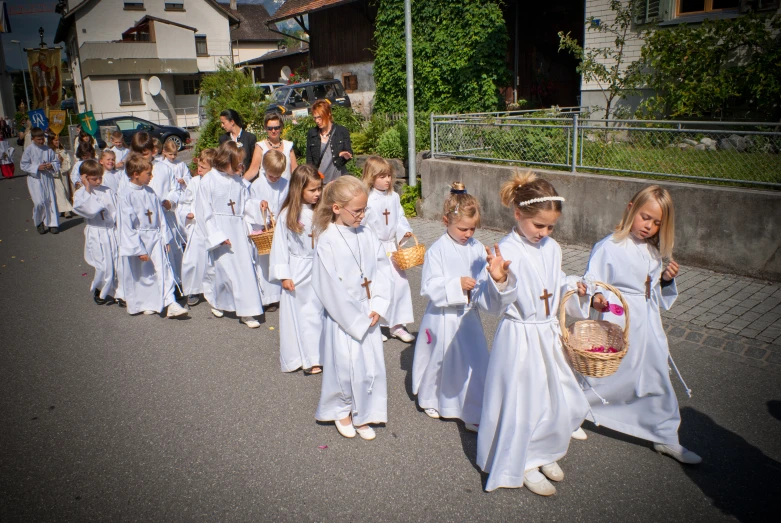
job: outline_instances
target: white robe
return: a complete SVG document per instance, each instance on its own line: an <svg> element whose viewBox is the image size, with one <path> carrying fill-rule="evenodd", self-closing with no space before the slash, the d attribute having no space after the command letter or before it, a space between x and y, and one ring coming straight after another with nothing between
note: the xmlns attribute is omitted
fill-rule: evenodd
<svg viewBox="0 0 781 523"><path fill-rule="evenodd" d="M120 148L114 146L109 149L115 153L115 164L123 163L130 152L130 149L126 147ZM123 168L119 170L124 170Z"/></svg>
<svg viewBox="0 0 781 523"><path fill-rule="evenodd" d="M74 195L74 212L85 218L87 224L84 231L85 239L84 257L86 262L95 269L95 274L90 288L90 292L100 289L100 298L104 299L108 296L116 297L118 280L119 250L116 232L117 206L117 198L115 193L107 187L99 186L88 192L83 186Z"/></svg>
<svg viewBox="0 0 781 523"><path fill-rule="evenodd" d="M295 290L291 292L283 289L280 304L280 363L283 372L291 372L300 368L309 369L314 366L322 366L322 340L324 316L324 310L312 286L312 271L314 251L312 233L312 223L313 211L312 206L304 205L298 220L304 226L300 234L290 230L285 226L289 210L285 209L280 212L269 258L271 279L280 282L285 279L293 280Z"/></svg>
<svg viewBox="0 0 781 523"><path fill-rule="evenodd" d="M165 158L160 162L170 169L178 185L178 180L183 179L187 184L192 179L192 175L188 167L183 161L179 160L172 162Z"/></svg>
<svg viewBox="0 0 781 523"><path fill-rule="evenodd" d="M398 194L391 190L386 193L371 189L368 199L365 224L369 226L378 236L382 242L388 257L397 250L397 245L403 238L405 234L412 231L411 226L405 216ZM393 294L389 310L383 318L382 324L392 327L409 323L414 321L410 286L405 271L399 269L391 258L390 260L393 290ZM410 245L414 243L410 238ZM386 217L385 212L389 213Z"/></svg>
<svg viewBox="0 0 781 523"><path fill-rule="evenodd" d="M243 216L252 212L255 202L249 200L248 183L239 176L212 170L201 178L195 203L196 224L204 238L208 255L203 284L203 292L206 299L214 309L235 311L237 316L244 317L261 315L263 311L256 267L256 251L247 236ZM226 240L230 240L231 246L221 244Z"/></svg>
<svg viewBox="0 0 781 523"><path fill-rule="evenodd" d="M187 241L187 245L183 254L182 269L182 290L185 295L195 295L203 293L203 280L208 257L208 252L206 247L205 238L200 228L196 226L197 218L187 219L187 213L195 215L195 211L198 189L202 180L202 176L196 176L189 182L177 208L177 215L180 222L184 224Z"/></svg>
<svg viewBox="0 0 781 523"><path fill-rule="evenodd" d="M128 313L134 314L149 310L159 312L175 301L174 296L174 276L169 258L165 250L165 245L169 243L172 235L163 216L163 209L158 198L149 187L129 183L120 192L117 199L119 207L117 226L119 232L120 276L122 280L120 284L126 300ZM142 255L149 255L149 261L143 262L138 258Z"/></svg>
<svg viewBox="0 0 781 523"><path fill-rule="evenodd" d="M572 432L580 426L588 410L588 403L562 351L557 313L562 294L568 290L567 279L561 270L561 248L550 236L535 245L523 239L514 230L499 242L503 258L513 261L509 269L518 277L516 301L505 309L496 331L489 361L479 434L476 463L489 475L486 486L488 492L500 487L517 488L522 486L525 471L557 461L566 455ZM567 301L568 310L575 317L586 317L588 299L578 300L576 296ZM545 288L552 295L549 299L550 315L546 315L545 301L540 298ZM569 287L573 287L577 279L570 278Z"/></svg>
<svg viewBox="0 0 781 523"><path fill-rule="evenodd" d="M387 421L387 389L383 345L379 325L371 326L370 313L375 312L382 316L386 312L390 302L390 268L382 243L368 227L349 228L332 224L317 238L315 258L313 262L313 287L326 312L324 325L323 368L321 395L315 417L321 421L336 421L352 414L354 424L358 426L368 423L382 423ZM371 299L367 297L361 270L370 283Z"/></svg>
<svg viewBox="0 0 781 523"><path fill-rule="evenodd" d="M429 299L420 327L415 348L412 371L412 389L421 408L437 410L442 417L460 419L467 423L477 424L480 420L489 352L478 308L486 310L502 310L515 299L515 277L511 273L501 292L489 292L486 287L495 284L487 272L486 253L484 246L472 237L465 246L457 243L446 233L427 249L421 282L421 295ZM461 277L471 277L478 282L469 295L461 288ZM502 302L494 305L489 302L498 296Z"/></svg>
<svg viewBox="0 0 781 523"><path fill-rule="evenodd" d="M585 390L591 405L589 419L601 425L632 436L658 443L677 445L680 416L676 395L671 382L668 365L669 349L660 314L672 306L678 295L675 281L662 288L660 284L663 267L658 251L644 242L639 242L630 237L616 243L611 235L597 243L592 251L585 278L606 282L618 288L627 302L630 316L629 348L617 371L606 378L586 378L595 391ZM625 315L618 316L607 312L601 318L624 327ZM598 287L597 292L603 293L610 303L620 304L618 298L608 291ZM650 275L652 284L650 299L646 300L646 279ZM610 403L604 405L594 391Z"/></svg>
<svg viewBox="0 0 781 523"><path fill-rule="evenodd" d="M119 170L115 169L110 171L104 169L102 186L103 185L109 188L117 194L122 188L130 182L126 175L124 170Z"/></svg>
<svg viewBox="0 0 781 523"><path fill-rule="evenodd" d="M35 226L42 223L48 227L59 227L59 212L57 206L54 182L54 176L59 170L60 166L56 153L47 146L39 146L33 143L25 149L20 162L20 167L24 172L28 173L27 182L28 189L33 203L33 222ZM39 166L44 163L52 163L53 167L49 170L39 171Z"/></svg>
<svg viewBox="0 0 781 523"><path fill-rule="evenodd" d="M152 179L148 186L154 191L161 203L166 200L170 202L171 206L170 210L164 209L164 216L171 234L169 257L177 282L181 282L182 246L184 239L183 231L179 227L176 217L175 210L183 191L179 184L175 181L174 172L161 161L153 161Z"/></svg>
<svg viewBox="0 0 781 523"><path fill-rule="evenodd" d="M250 188L251 198L259 202L267 201L269 210L273 215L275 220L278 220L278 215L285 200L289 189L289 181L283 177L273 183L269 182L264 174L253 181ZM281 283L272 280L269 269L269 255L259 255L258 259L260 271L260 283L263 293L263 305L280 302L282 293ZM267 224L263 224L263 218L258 212L247 218L249 232L255 232L263 230ZM266 211L266 221L271 221Z"/></svg>
<svg viewBox="0 0 781 523"><path fill-rule="evenodd" d="M293 142L285 140L281 140L283 146L281 149L277 149L286 157L286 167L281 176L287 180L290 180L291 176L291 165L290 154L293 148ZM265 139L257 141L256 146L260 148L262 152L261 159L261 164L259 172L261 177L265 177L265 170L262 165L262 158L270 149Z"/></svg>
<svg viewBox="0 0 781 523"><path fill-rule="evenodd" d="M74 187L81 184L81 180L80 167L84 160L77 160L74 164L70 172L70 180Z"/></svg>

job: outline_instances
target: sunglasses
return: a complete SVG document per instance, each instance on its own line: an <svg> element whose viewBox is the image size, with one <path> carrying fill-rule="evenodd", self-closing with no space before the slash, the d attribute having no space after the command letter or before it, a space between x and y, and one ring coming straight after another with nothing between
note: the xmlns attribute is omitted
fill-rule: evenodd
<svg viewBox="0 0 781 523"><path fill-rule="evenodd" d="M266 129L268 131L278 131L283 127L279 126L267 126Z"/></svg>

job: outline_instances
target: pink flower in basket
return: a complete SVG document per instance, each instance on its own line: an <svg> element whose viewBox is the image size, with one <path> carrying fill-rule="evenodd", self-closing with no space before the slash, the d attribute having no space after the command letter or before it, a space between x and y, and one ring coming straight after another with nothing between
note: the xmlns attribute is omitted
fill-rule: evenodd
<svg viewBox="0 0 781 523"><path fill-rule="evenodd" d="M607 347L601 346L593 346L592 348L588 350L588 352L597 353L602 353L609 354L616 353L619 351L618 350L611 346L606 348Z"/></svg>
<svg viewBox="0 0 781 523"><path fill-rule="evenodd" d="M624 310L623 307L617 304L612 304L608 302L606 305L605 310L607 312L609 312L617 316L620 316L624 314Z"/></svg>

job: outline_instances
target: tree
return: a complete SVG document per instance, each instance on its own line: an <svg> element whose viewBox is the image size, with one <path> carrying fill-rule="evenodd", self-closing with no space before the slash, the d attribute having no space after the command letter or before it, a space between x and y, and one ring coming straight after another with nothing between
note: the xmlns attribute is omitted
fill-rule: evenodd
<svg viewBox="0 0 781 523"><path fill-rule="evenodd" d="M572 53L580 62L576 70L582 75L584 83L597 83L605 99L605 118L626 116L624 108L614 107L614 102L628 95L637 94L638 62L626 63L625 53L627 37L631 30L633 19L632 2L624 2L620 0L610 0L610 8L614 14L614 20L609 24L602 23L593 16L587 17L586 26L588 32L604 34L612 37L612 45L584 48L568 33L559 32L560 49Z"/></svg>

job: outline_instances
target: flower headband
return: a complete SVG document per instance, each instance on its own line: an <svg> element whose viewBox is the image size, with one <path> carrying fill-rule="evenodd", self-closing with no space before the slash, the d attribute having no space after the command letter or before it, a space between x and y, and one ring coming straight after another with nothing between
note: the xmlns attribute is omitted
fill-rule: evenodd
<svg viewBox="0 0 781 523"><path fill-rule="evenodd" d="M558 196L548 196L546 197L542 197L536 198L521 202L518 205L518 207L523 207L538 203L549 201L557 201L564 202L565 198Z"/></svg>

